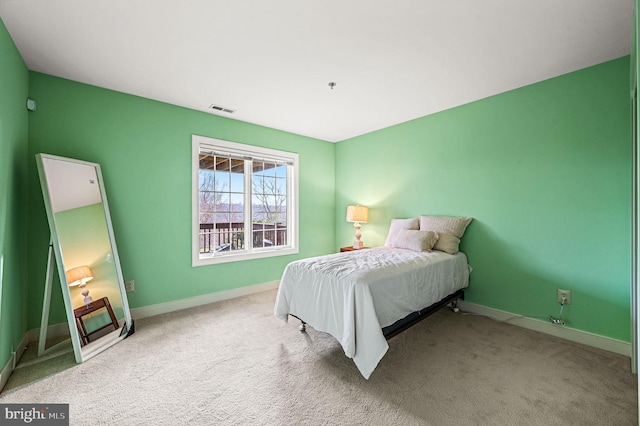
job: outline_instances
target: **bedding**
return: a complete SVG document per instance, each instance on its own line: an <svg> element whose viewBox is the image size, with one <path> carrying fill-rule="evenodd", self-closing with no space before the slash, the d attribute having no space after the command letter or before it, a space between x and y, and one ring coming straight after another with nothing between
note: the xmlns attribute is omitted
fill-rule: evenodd
<svg viewBox="0 0 640 426"><path fill-rule="evenodd" d="M459 250L460 239L454 235L450 233L444 232L438 232L438 238L433 247L434 250L436 250L451 254L456 254Z"/></svg>
<svg viewBox="0 0 640 426"><path fill-rule="evenodd" d="M395 240L394 247L407 249L415 251L430 251L436 243L439 237L439 235L433 231L407 230L401 230Z"/></svg>
<svg viewBox="0 0 640 426"><path fill-rule="evenodd" d="M433 248L434 250L443 251L450 254L456 254L459 250L459 243L466 229L471 222L472 218L441 216L420 216L419 221L419 229L422 231L433 231L438 233L439 238L436 242Z"/></svg>
<svg viewBox="0 0 640 426"><path fill-rule="evenodd" d="M403 219L393 218L391 222L387 237L384 245L390 247L394 246L395 241L399 233L403 230L419 230L419 218L415 218Z"/></svg>
<svg viewBox="0 0 640 426"><path fill-rule="evenodd" d="M285 321L292 315L309 324L316 330L329 333L339 341L346 355L352 359L363 376L368 379L388 349L388 345L381 328L388 326L412 313L427 307L460 289L468 287L469 271L466 255L462 252L452 255L437 251L417 251L388 247L376 248L346 252L300 260L290 263L284 271L277 294L274 310L277 317Z"/></svg>

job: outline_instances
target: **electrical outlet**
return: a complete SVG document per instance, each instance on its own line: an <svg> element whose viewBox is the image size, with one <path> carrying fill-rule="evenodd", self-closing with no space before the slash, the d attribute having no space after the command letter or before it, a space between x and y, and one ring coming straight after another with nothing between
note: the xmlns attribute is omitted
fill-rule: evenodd
<svg viewBox="0 0 640 426"><path fill-rule="evenodd" d="M571 291L567 290L559 289L557 291L557 301L558 303L562 303L564 297L564 304L567 305L571 304Z"/></svg>
<svg viewBox="0 0 640 426"><path fill-rule="evenodd" d="M128 280L130 281L125 281L125 288L126 292L131 292L135 291L135 281L133 280Z"/></svg>

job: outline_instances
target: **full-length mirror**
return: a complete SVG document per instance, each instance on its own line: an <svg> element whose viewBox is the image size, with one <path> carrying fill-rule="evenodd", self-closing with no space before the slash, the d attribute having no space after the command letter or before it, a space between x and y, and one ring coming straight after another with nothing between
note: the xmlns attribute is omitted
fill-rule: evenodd
<svg viewBox="0 0 640 426"><path fill-rule="evenodd" d="M43 324L41 328L41 345L44 349L44 336L42 330L47 328L48 307L53 266L53 256L58 270L73 349L77 363L81 362L111 346L133 332L133 324L130 313L100 168L99 164L44 154L37 154L36 158L51 235L50 259L45 282L45 302L43 306Z"/></svg>

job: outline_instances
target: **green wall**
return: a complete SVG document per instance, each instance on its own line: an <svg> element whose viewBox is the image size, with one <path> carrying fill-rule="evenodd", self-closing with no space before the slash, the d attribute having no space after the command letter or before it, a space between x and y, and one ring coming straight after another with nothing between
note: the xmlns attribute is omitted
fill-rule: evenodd
<svg viewBox="0 0 640 426"><path fill-rule="evenodd" d="M28 126L28 113L26 109L26 100L28 96L28 71L3 22L0 19L0 369L5 365L27 331L26 316L26 283L27 277L26 246L25 242L27 226L26 217L27 207L26 198Z"/></svg>
<svg viewBox="0 0 640 426"><path fill-rule="evenodd" d="M33 72L29 72L30 96L36 100L38 108L29 118L29 267L30 273L29 288L36 293L30 299L29 328L37 327L42 296L37 293L42 286L49 233L34 158L40 152L100 163L102 171L124 277L136 281L136 290L128 295L131 308L177 300L229 289L278 280L287 263L295 259L332 252L335 245L335 183L335 148L334 144L108 90ZM300 182L300 254L294 255L192 268L191 260L191 134L196 134L232 141L299 153ZM51 323L64 321L61 297L53 308Z"/></svg>
<svg viewBox="0 0 640 426"><path fill-rule="evenodd" d="M336 148L336 183L352 182L357 169L357 185L336 185L336 245L350 245L354 229L344 221L346 206L352 202L370 206L370 222L362 227L365 245L383 245L390 218L425 215L452 215L474 217L461 244L473 268L466 301L531 317L546 317L560 314L555 292L559 288L572 291L573 304L564 308L564 317L569 327L630 342L630 247L631 159L629 93L629 57L612 61L339 143Z"/></svg>

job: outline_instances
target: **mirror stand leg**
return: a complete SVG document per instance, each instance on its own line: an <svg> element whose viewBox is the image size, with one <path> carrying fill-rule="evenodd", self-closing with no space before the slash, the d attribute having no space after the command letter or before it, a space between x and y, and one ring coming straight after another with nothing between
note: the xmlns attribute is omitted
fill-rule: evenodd
<svg viewBox="0 0 640 426"><path fill-rule="evenodd" d="M45 281L45 287L42 312L41 324L39 332L38 349L38 356L41 356L56 348L61 344L66 343L66 340L58 343L52 347L46 348L46 339L48 326L51 295L55 262L55 257L52 240L50 240L48 252L48 257Z"/></svg>

